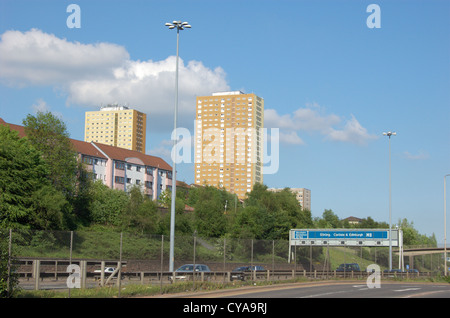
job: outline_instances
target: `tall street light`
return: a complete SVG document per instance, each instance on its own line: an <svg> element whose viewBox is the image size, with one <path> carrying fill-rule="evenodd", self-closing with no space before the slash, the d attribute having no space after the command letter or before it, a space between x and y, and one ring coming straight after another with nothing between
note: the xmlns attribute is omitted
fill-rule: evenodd
<svg viewBox="0 0 450 318"><path fill-rule="evenodd" d="M173 163L172 170L172 190L171 209L170 232L170 242L169 271L173 273L174 267L174 242L175 220L175 212L176 190L176 151L172 151L172 156ZM175 98L174 125L174 131L175 137L173 141L173 149L175 150L176 145L177 133L176 134L177 126L178 100L178 78L179 44L179 31L187 28L191 28L188 22L174 21L171 23L164 23L170 29L177 29L177 40L176 63Z"/></svg>
<svg viewBox="0 0 450 318"><path fill-rule="evenodd" d="M392 268L392 239L391 232L392 224L391 226L392 220L392 206L391 185L391 144L390 142L391 136L395 136L397 134L394 132L386 132L388 133L383 132L383 136L384 135L389 137L389 269L391 272Z"/></svg>
<svg viewBox="0 0 450 318"><path fill-rule="evenodd" d="M448 174L444 176L444 259L445 259L444 263L445 269L445 276L447 276L448 267L447 266L447 251L446 236L447 232L446 221L446 177L449 176L450 176L450 174Z"/></svg>

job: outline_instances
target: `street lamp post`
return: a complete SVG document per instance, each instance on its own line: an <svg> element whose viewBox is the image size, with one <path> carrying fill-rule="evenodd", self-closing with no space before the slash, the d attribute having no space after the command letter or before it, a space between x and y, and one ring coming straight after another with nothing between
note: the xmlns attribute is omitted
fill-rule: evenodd
<svg viewBox="0 0 450 318"><path fill-rule="evenodd" d="M391 272L392 268L392 237L391 233L392 223L392 204L391 185L391 145L390 140L391 136L395 136L397 134L394 132L389 132L385 133L385 132L382 134L389 137L389 269Z"/></svg>
<svg viewBox="0 0 450 318"><path fill-rule="evenodd" d="M447 276L448 267L447 266L447 251L446 236L447 232L446 221L446 177L449 176L450 176L450 174L448 174L444 176L444 260L445 272L445 276Z"/></svg>
<svg viewBox="0 0 450 318"><path fill-rule="evenodd" d="M174 267L174 241L175 219L175 212L176 190L176 151L172 151L172 156L173 163L172 170L172 191L171 208L170 231L170 246L169 267L169 271L173 273ZM174 21L171 23L165 23L165 26L168 26L169 29L177 28L177 40L176 63L175 96L174 126L174 131L175 137L173 141L173 149L175 150L176 145L177 133L176 134L177 126L178 100L178 78L179 44L179 31L187 28L191 28L188 22Z"/></svg>

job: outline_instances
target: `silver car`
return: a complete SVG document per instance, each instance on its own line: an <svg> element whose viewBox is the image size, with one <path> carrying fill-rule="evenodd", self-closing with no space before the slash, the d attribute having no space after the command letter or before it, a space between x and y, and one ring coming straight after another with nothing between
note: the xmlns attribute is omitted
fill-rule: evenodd
<svg viewBox="0 0 450 318"><path fill-rule="evenodd" d="M185 264L180 267L175 271L176 273L176 279L180 279L181 280L185 279L190 276L192 276L193 271L194 267L194 264ZM202 264L195 264L195 271L196 273L205 272L210 272L210 268L206 265Z"/></svg>

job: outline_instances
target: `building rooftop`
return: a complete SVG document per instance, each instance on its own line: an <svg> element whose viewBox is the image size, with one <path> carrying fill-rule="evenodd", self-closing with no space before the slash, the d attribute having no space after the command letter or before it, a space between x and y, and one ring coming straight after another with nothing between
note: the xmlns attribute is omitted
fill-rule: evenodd
<svg viewBox="0 0 450 318"><path fill-rule="evenodd" d="M245 94L241 91L229 91L227 92L220 92L212 93L212 96L216 96L229 95L236 95Z"/></svg>
<svg viewBox="0 0 450 318"><path fill-rule="evenodd" d="M99 109L102 111L106 111L121 110L127 110L130 108L126 106L120 106L117 104L108 104L107 106L103 106Z"/></svg>
<svg viewBox="0 0 450 318"><path fill-rule="evenodd" d="M88 142L72 139L69 138L75 150L79 153L90 156L107 159L110 158L116 160L125 161L129 158L138 158L146 165L159 168L165 170L172 170L172 167L165 161L162 158L146 154L140 152L94 142ZM6 123L1 117L0 119L0 125L7 125L13 130L18 131L20 137L26 137L24 126Z"/></svg>

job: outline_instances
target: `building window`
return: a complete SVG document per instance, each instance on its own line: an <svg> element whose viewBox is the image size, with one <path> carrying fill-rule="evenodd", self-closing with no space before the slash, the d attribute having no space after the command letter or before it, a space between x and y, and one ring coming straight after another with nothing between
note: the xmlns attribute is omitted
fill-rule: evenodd
<svg viewBox="0 0 450 318"><path fill-rule="evenodd" d="M115 178L115 182L120 184L124 184L124 177L122 177L116 176Z"/></svg>
<svg viewBox="0 0 450 318"><path fill-rule="evenodd" d="M125 168L125 164L122 162L116 162L115 164L115 168L117 169L124 170Z"/></svg>
<svg viewBox="0 0 450 318"><path fill-rule="evenodd" d="M151 181L145 181L145 187L151 189L153 188L153 185Z"/></svg>
<svg viewBox="0 0 450 318"><path fill-rule="evenodd" d="M92 165L93 163L93 158L85 156L83 156L83 162L89 165Z"/></svg>

